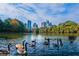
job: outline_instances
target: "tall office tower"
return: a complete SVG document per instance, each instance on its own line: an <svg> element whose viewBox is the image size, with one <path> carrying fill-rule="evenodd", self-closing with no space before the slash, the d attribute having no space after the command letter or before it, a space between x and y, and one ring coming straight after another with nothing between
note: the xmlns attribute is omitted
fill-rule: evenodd
<svg viewBox="0 0 79 59"><path fill-rule="evenodd" d="M30 23L32 23L29 19L28 22L27 26L29 31L33 30L32 29L32 24Z"/></svg>
<svg viewBox="0 0 79 59"><path fill-rule="evenodd" d="M36 23L34 23L33 26L34 29L37 29L38 28L38 24Z"/></svg>

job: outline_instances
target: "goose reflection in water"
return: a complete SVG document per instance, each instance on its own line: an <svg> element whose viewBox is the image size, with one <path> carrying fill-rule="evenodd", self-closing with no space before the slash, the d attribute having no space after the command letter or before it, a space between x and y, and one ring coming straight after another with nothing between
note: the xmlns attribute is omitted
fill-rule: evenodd
<svg viewBox="0 0 79 59"><path fill-rule="evenodd" d="M70 42L71 45L76 39L76 36L69 36L68 38Z"/></svg>

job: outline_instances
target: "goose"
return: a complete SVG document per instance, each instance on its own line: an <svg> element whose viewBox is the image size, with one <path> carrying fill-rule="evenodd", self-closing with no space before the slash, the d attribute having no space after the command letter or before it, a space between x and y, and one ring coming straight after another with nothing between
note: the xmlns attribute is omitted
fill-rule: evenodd
<svg viewBox="0 0 79 59"><path fill-rule="evenodd" d="M49 42L50 42L50 38L45 39Z"/></svg>
<svg viewBox="0 0 79 59"><path fill-rule="evenodd" d="M22 43L23 46L25 46L25 39Z"/></svg>
<svg viewBox="0 0 79 59"><path fill-rule="evenodd" d="M54 48L55 47L59 47L59 41L60 40L56 39L56 43L53 43Z"/></svg>
<svg viewBox="0 0 79 59"><path fill-rule="evenodd" d="M49 45L49 43L48 42L44 42L44 45Z"/></svg>
<svg viewBox="0 0 79 59"><path fill-rule="evenodd" d="M14 54L14 57L16 55L21 56L25 56L27 53L24 46L21 44L16 44L16 50Z"/></svg>
<svg viewBox="0 0 79 59"><path fill-rule="evenodd" d="M5 56L9 54L10 53L10 49L11 43L8 44L8 49L6 50L0 50L0 55L5 55Z"/></svg>
<svg viewBox="0 0 79 59"><path fill-rule="evenodd" d="M27 44L26 40L24 40L23 43L22 43L26 51L27 51L27 46L28 42Z"/></svg>
<svg viewBox="0 0 79 59"><path fill-rule="evenodd" d="M45 38L45 42L44 43L45 45L49 45L50 41L50 39L49 38Z"/></svg>
<svg viewBox="0 0 79 59"><path fill-rule="evenodd" d="M59 39L60 45L63 46L63 43L61 39Z"/></svg>
<svg viewBox="0 0 79 59"><path fill-rule="evenodd" d="M36 40L34 40L30 42L32 43L28 45L30 45L30 47L35 47L36 45Z"/></svg>

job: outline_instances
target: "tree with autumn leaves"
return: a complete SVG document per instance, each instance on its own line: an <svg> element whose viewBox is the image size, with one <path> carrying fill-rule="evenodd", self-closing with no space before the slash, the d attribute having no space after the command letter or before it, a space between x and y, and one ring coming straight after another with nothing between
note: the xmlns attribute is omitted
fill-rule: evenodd
<svg viewBox="0 0 79 59"><path fill-rule="evenodd" d="M26 28L24 24L20 21L17 19L13 19L9 18L7 19L3 22L4 21L0 20L0 32L14 32L12 33L16 32L20 33L21 32L25 32Z"/></svg>
<svg viewBox="0 0 79 59"><path fill-rule="evenodd" d="M58 25L54 25L50 27L46 28L45 27L41 27L39 31L41 33L47 33L60 34L68 34L72 33L70 34L75 33L79 33L79 24L78 24L73 21L67 20L69 21L63 22L65 23L61 23Z"/></svg>
<svg viewBox="0 0 79 59"><path fill-rule="evenodd" d="M75 33L79 33L79 24L78 24L74 22L69 20L70 21L63 22L65 23L61 23L58 25L53 25L50 27L41 27L36 30L40 33L47 33L60 34L66 34ZM25 24L17 19L13 19L9 18L3 21L0 19L0 33L5 33L7 32L10 33L8 32L13 33L24 33L22 32L28 33L28 29L27 29Z"/></svg>

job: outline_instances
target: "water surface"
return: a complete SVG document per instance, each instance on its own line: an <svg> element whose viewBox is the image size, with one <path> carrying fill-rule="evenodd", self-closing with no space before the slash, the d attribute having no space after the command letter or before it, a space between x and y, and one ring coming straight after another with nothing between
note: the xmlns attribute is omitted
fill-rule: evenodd
<svg viewBox="0 0 79 59"><path fill-rule="evenodd" d="M24 40L26 44L26 42L30 44L27 44L27 55L30 56L66 56L75 55L79 55L79 37L77 36L55 36L41 35L27 34L29 35L25 35L21 37L11 39L1 38L0 39L0 49L7 49L7 45L10 43L12 43L10 54L11 56L12 54L15 50L15 44L22 43ZM43 44L46 42L45 38L49 38L50 39L48 44ZM31 46L33 40L34 41L35 40L36 42L35 46Z"/></svg>

